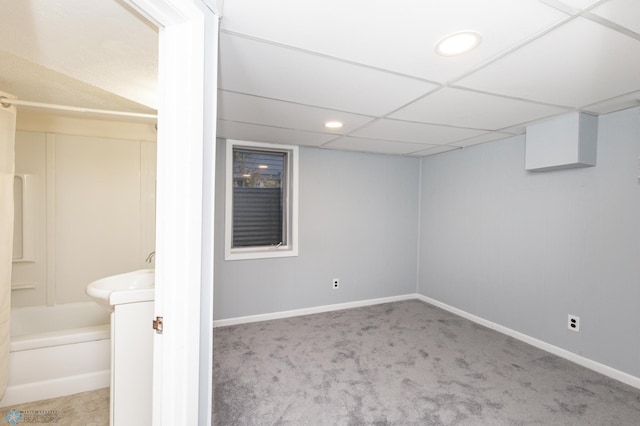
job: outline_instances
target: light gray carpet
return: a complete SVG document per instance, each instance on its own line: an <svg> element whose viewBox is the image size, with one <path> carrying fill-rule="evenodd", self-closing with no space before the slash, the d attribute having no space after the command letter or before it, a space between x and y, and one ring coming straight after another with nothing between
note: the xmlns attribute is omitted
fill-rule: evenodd
<svg viewBox="0 0 640 426"><path fill-rule="evenodd" d="M217 328L214 332L214 417L216 425L604 425L640 425L640 391L528 345L416 300L400 302L272 321Z"/></svg>

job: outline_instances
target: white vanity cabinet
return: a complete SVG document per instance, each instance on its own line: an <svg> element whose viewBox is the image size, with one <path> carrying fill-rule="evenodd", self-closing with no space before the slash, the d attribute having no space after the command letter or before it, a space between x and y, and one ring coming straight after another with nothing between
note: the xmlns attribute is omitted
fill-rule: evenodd
<svg viewBox="0 0 640 426"><path fill-rule="evenodd" d="M151 425L152 415L153 340L154 331L152 327L152 321L154 310L154 300L114 305L114 310L111 316L111 336L112 346L110 424L114 426L136 425L140 426Z"/></svg>
<svg viewBox="0 0 640 426"><path fill-rule="evenodd" d="M87 286L87 294L101 306L111 311L111 379L110 426L144 426L151 425L152 419L153 353L153 340L154 335L153 324L155 285L155 269L142 269L96 280Z"/></svg>

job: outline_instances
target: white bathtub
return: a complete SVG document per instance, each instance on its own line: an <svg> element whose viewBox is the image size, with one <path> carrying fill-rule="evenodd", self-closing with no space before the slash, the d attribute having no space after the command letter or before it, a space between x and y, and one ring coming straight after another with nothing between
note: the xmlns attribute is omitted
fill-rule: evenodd
<svg viewBox="0 0 640 426"><path fill-rule="evenodd" d="M14 308L11 314L11 333L9 379L5 396L0 402L0 407L3 407L107 387L110 383L110 313L93 302L87 302L44 307Z"/></svg>

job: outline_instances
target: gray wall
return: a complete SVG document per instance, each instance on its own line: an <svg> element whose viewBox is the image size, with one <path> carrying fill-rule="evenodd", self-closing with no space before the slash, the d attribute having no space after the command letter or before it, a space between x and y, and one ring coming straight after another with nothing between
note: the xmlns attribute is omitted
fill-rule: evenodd
<svg viewBox="0 0 640 426"><path fill-rule="evenodd" d="M417 278L417 244L419 159L359 153L340 152L300 147L299 256L290 258L224 261L224 141L218 141L216 176L216 238L214 311L215 319L222 319L382 297L415 293ZM340 289L334 290L331 286L333 278L340 278Z"/></svg>
<svg viewBox="0 0 640 426"><path fill-rule="evenodd" d="M425 158L422 160L419 274L418 287L419 293L636 376L640 376L640 228L640 186L639 179L640 109L636 108L599 117L597 167L539 173L525 172L524 167L524 136ZM581 321L579 334L567 329L567 314L579 315Z"/></svg>

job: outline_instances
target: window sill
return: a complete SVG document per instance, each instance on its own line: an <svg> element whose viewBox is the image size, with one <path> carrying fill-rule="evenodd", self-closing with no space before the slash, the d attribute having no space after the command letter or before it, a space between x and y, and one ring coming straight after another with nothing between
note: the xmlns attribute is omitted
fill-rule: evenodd
<svg viewBox="0 0 640 426"><path fill-rule="evenodd" d="M260 248L238 249L228 249L225 253L225 261L258 259L263 259L287 257L297 257L298 253L297 249L284 247L277 248L268 247L270 248Z"/></svg>

